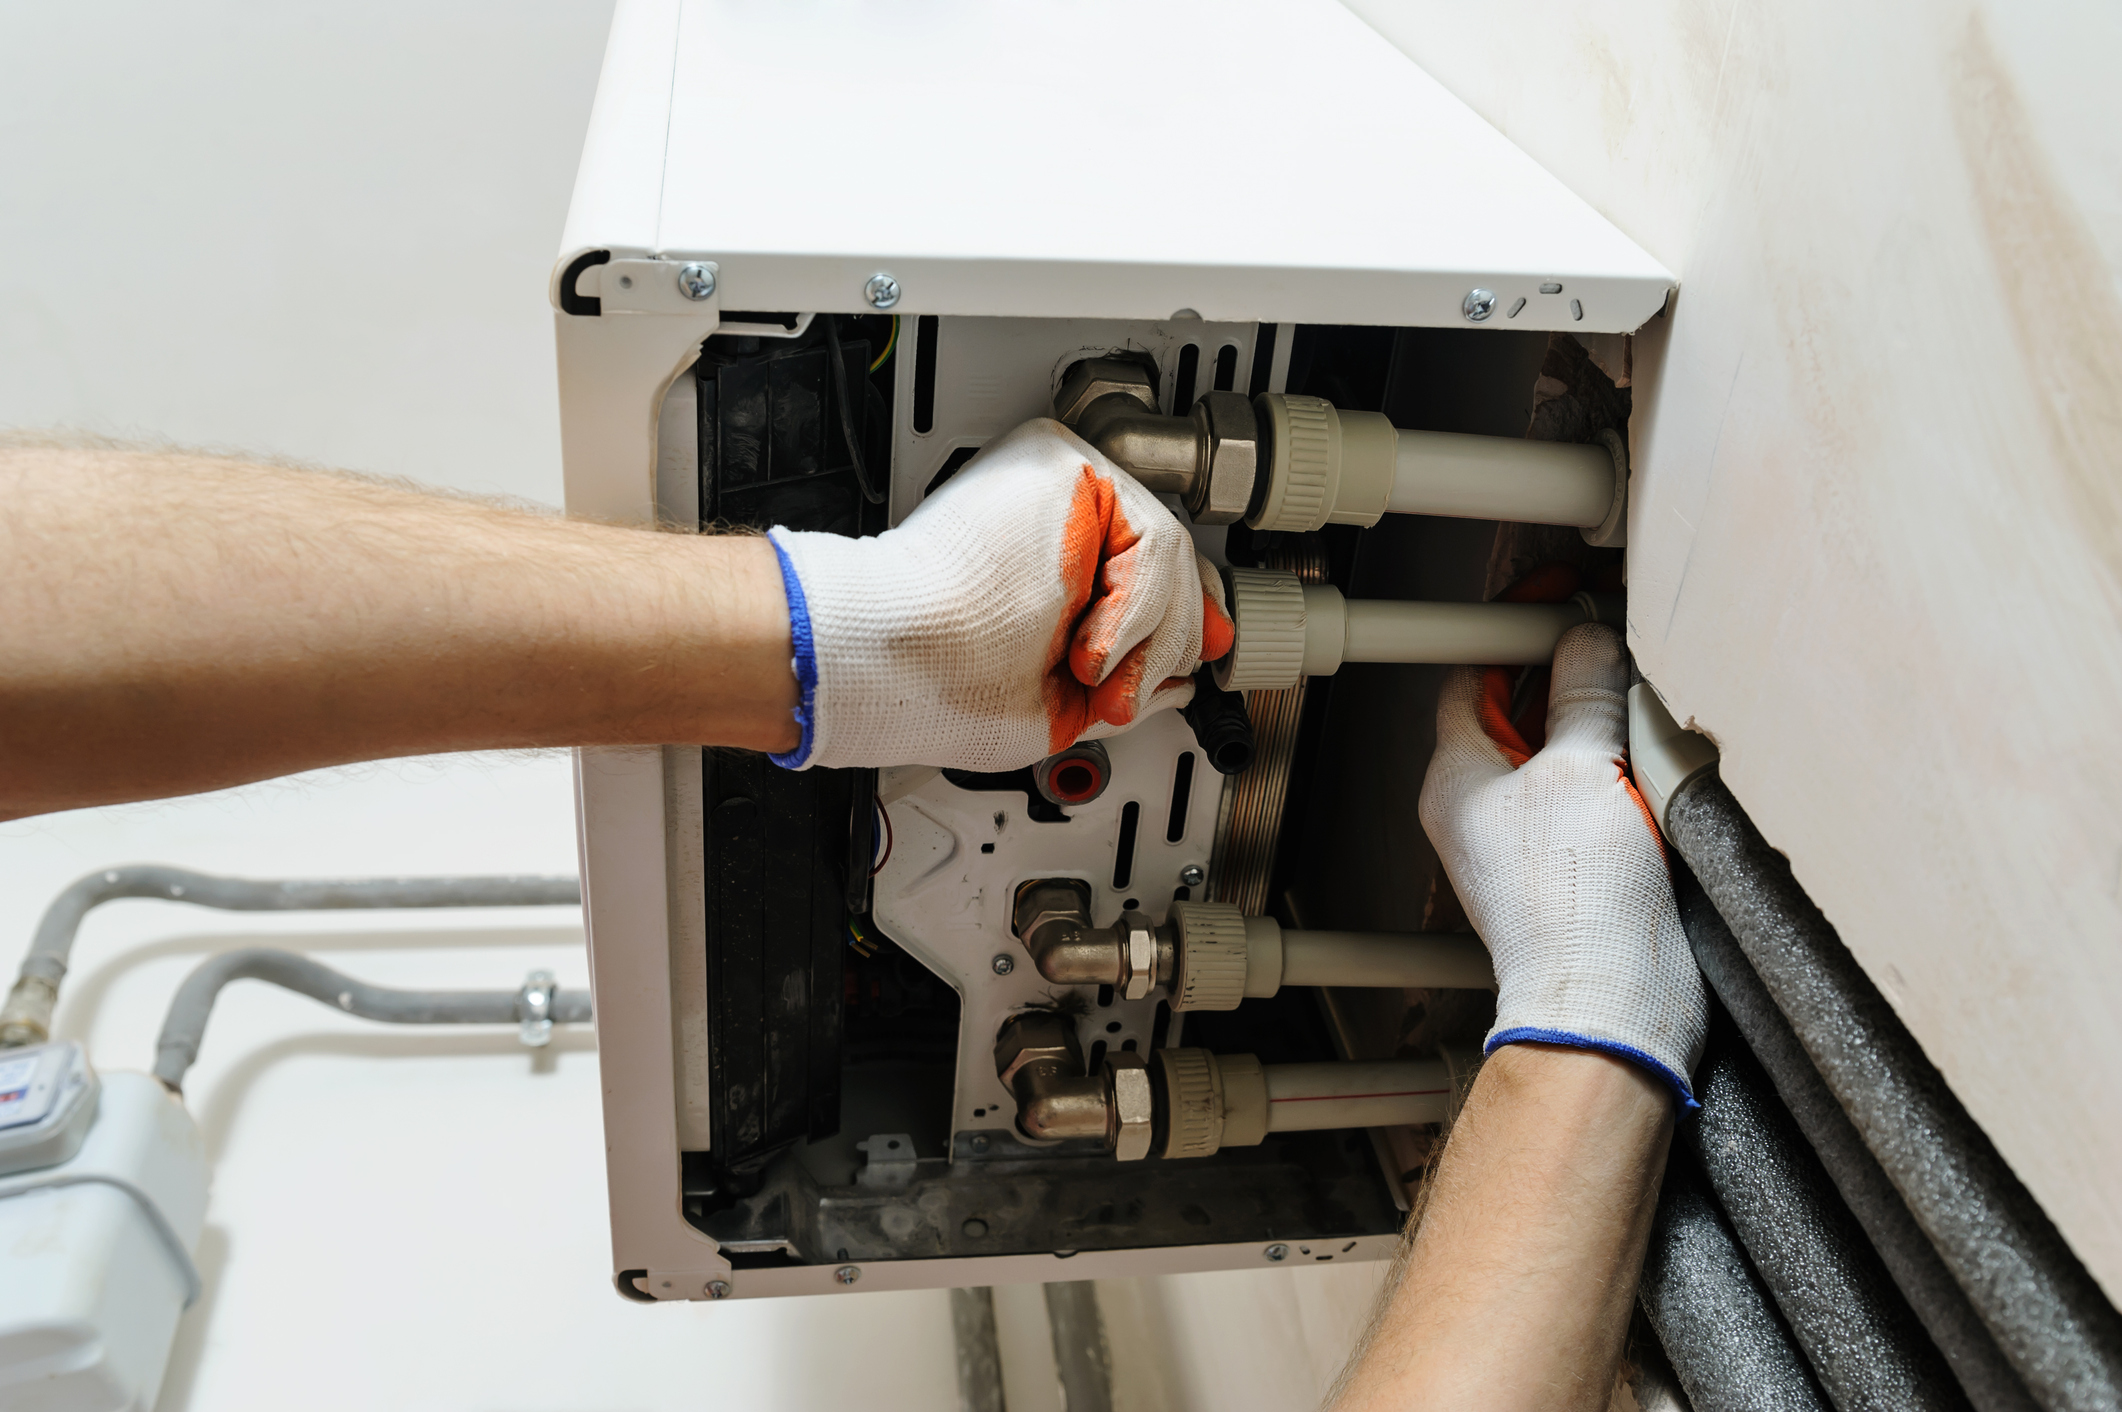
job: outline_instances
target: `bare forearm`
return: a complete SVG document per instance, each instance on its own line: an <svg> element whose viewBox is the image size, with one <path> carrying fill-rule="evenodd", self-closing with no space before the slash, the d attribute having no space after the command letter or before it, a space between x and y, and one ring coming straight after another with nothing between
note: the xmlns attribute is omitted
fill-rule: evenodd
<svg viewBox="0 0 2122 1412"><path fill-rule="evenodd" d="M199 791L333 763L441 751L557 745L695 743L785 749L796 741L787 611L773 550L762 539L668 535L574 522L345 477L191 456L75 450L0 449L0 743L0 816Z"/></svg>
<svg viewBox="0 0 2122 1412"><path fill-rule="evenodd" d="M1617 1368L1671 1132L1671 1096L1642 1070L1594 1052L1522 1044L1505 1046L1486 1062L1453 1133L1412 1248L1335 1405L1339 1412L1376 1412L1413 1406L1429 1409L1600 1408L1606 1406Z"/></svg>

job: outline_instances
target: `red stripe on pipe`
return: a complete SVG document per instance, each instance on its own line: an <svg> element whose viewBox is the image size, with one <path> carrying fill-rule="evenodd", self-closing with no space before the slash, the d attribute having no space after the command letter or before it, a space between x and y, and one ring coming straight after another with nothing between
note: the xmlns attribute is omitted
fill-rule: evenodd
<svg viewBox="0 0 2122 1412"><path fill-rule="evenodd" d="M1407 1096L1427 1096L1448 1093L1448 1089L1405 1091L1356 1094L1337 1094L1273 1098L1270 1103L1314 1101L1350 1101L1362 1099Z"/></svg>

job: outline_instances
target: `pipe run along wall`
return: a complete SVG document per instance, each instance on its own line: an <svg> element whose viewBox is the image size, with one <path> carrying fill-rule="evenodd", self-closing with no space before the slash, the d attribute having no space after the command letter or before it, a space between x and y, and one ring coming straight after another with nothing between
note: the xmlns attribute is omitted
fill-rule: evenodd
<svg viewBox="0 0 2122 1412"><path fill-rule="evenodd" d="M1673 791L1664 816L1667 837L1687 862L1811 1060L2035 1400L2048 1409L2110 1409L2122 1404L2122 1318L1933 1065L1794 877L1787 859L1767 844L1714 771L1704 771Z"/></svg>

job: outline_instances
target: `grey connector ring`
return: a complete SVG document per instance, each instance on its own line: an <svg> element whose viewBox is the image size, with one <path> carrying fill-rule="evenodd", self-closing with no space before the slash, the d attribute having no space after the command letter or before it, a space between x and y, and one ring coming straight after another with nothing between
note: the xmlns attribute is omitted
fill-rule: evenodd
<svg viewBox="0 0 2122 1412"><path fill-rule="evenodd" d="M1044 798L1057 806L1074 807L1088 804L1102 795L1111 780L1112 768L1109 754L1102 742L1093 740L1080 742L1039 762L1033 769L1035 786Z"/></svg>
<svg viewBox="0 0 2122 1412"><path fill-rule="evenodd" d="M1613 429L1603 429L1594 439L1609 452L1614 464L1614 487L1611 505L1604 519L1596 527L1583 528L1580 532L1585 542L1598 547L1624 547L1626 543L1626 523L1627 493L1630 466L1626 440Z"/></svg>
<svg viewBox="0 0 2122 1412"><path fill-rule="evenodd" d="M1213 666L1214 681L1223 690L1237 692L1288 688L1304 679L1307 613L1302 581L1290 573L1234 567L1226 572L1227 599L1236 632L1233 650Z"/></svg>

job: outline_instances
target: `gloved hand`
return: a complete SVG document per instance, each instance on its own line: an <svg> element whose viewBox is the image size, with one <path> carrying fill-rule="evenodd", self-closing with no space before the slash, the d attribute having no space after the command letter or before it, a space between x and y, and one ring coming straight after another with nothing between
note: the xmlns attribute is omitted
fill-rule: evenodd
<svg viewBox="0 0 2122 1412"><path fill-rule="evenodd" d="M1707 993L1680 924L1660 836L1626 771L1628 669L1619 636L1610 627L1585 623L1564 634L1555 651L1544 749L1531 754L1509 719L1510 674L1503 669L1454 668L1445 680L1438 708L1436 749L1422 789L1419 814L1469 918L1491 952L1499 987L1497 1018L1483 1051L1522 1040L1599 1050L1632 1060L1669 1082L1687 1107L1695 1107L1689 1077L1702 1052L1707 1028Z"/></svg>
<svg viewBox="0 0 2122 1412"><path fill-rule="evenodd" d="M987 771L1021 768L1084 739L1114 734L1148 714L1189 702L1198 664L1228 652L1233 638L1219 576L1195 551L1190 535L1155 496L1055 420L1029 421L986 447L894 529L871 539L773 529L791 612L803 740L777 762L790 767L923 764Z"/></svg>

